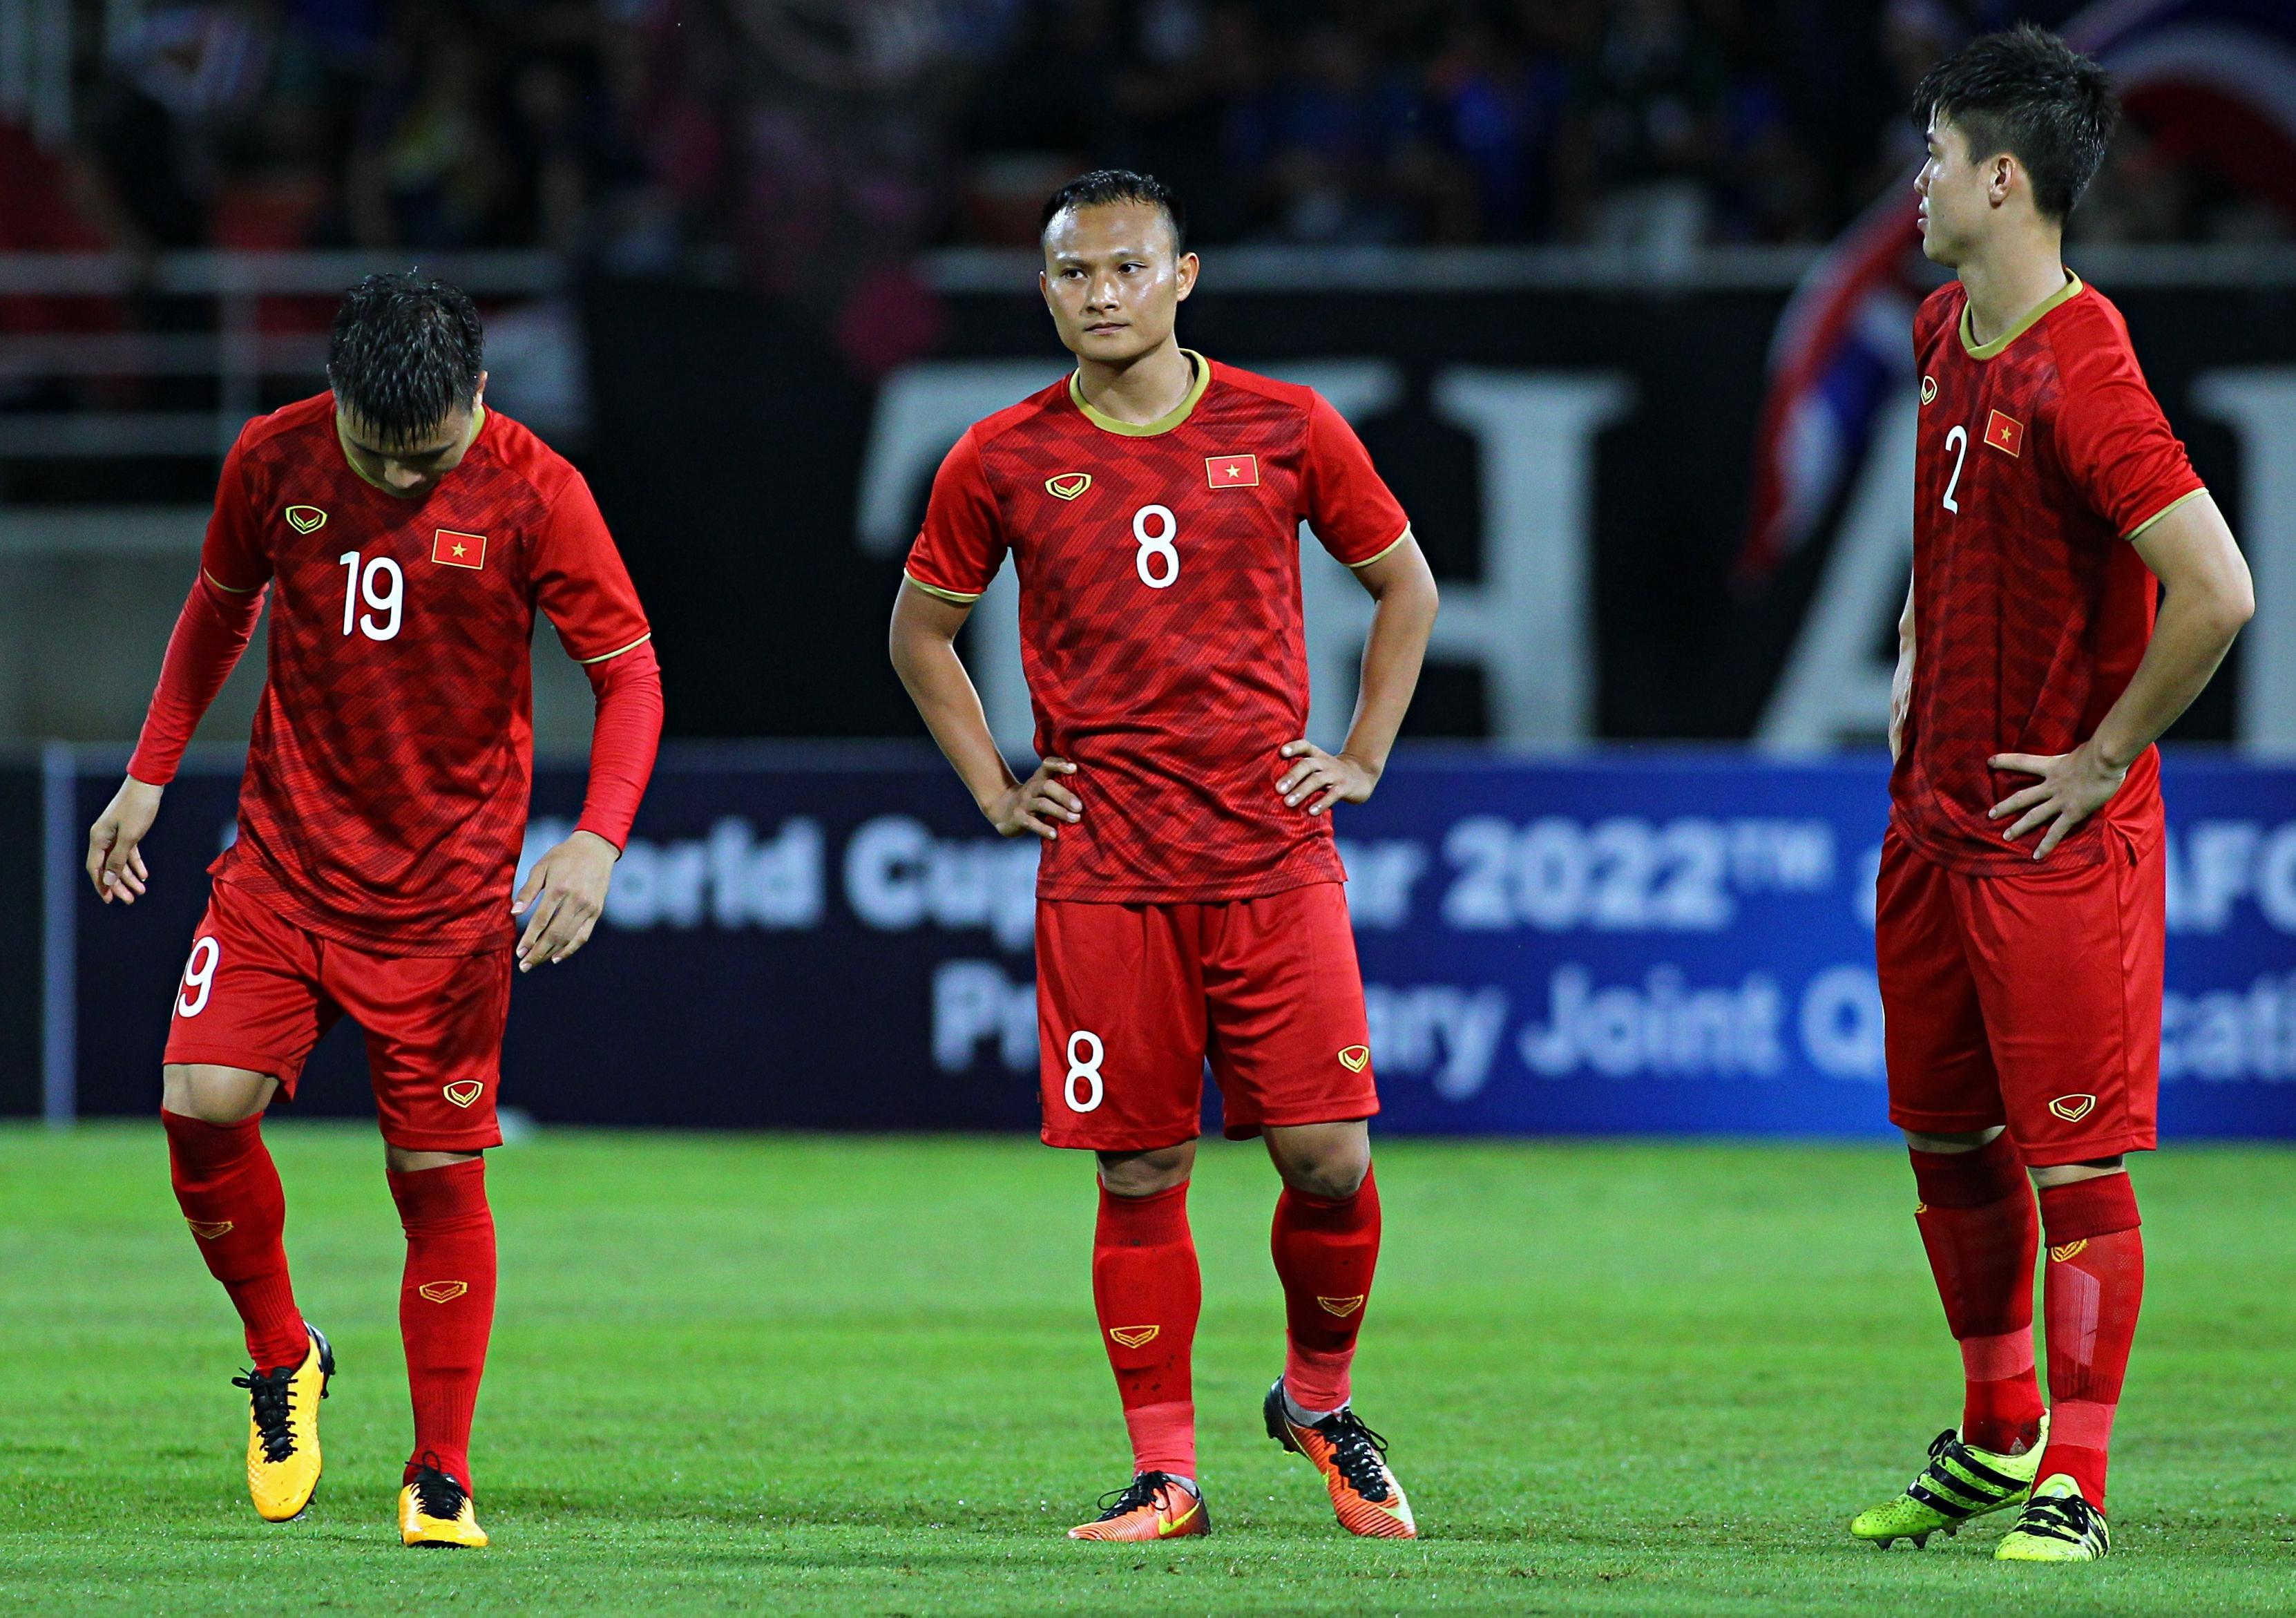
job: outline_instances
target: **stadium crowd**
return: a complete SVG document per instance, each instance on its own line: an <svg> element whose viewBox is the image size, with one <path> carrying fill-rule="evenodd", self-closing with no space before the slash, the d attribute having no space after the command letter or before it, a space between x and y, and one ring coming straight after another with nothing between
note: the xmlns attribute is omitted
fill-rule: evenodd
<svg viewBox="0 0 2296 1618"><path fill-rule="evenodd" d="M853 284L867 267L933 243L1025 242L1040 197L1078 168L1110 161L1160 173L1190 200L1200 240L1359 243L1821 242L1906 170L1916 145L1898 111L1920 72L1967 36L2021 15L2061 21L2064 0L199 0L155 6L88 71L77 148L57 165L56 200L20 217L69 219L29 245L472 248L537 246L579 252L625 272L671 267L696 247L730 248L769 291ZM2087 230L2123 238L2190 239L2274 230L2129 130Z"/></svg>

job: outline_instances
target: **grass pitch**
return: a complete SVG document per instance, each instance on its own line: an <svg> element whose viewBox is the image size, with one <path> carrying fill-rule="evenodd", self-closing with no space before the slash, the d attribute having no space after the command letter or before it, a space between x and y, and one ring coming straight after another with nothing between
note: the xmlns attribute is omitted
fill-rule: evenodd
<svg viewBox="0 0 2296 1618"><path fill-rule="evenodd" d="M1207 1143L1193 1206L1207 1277L1197 1386L1213 1538L1159 1548L1070 1545L1060 1534L1128 1469L1086 1290L1091 1199L1087 1160L1017 1141L709 1138L552 1133L496 1155L489 1171L504 1243L501 1307L473 1458L488 1552L413 1554L398 1547L390 1515L409 1427L394 1314L400 1242L370 1132L284 1124L269 1131L287 1184L299 1295L342 1357L324 1418L327 1479L308 1520L272 1528L253 1518L239 1475L245 1423L236 1324L182 1232L157 1126L0 1130L0 1610L135 1613L599 1612L1046 1613L2189 1614L2296 1611L2296 1153L2185 1148L2139 1164L2152 1285L2116 1445L2113 1559L2090 1569L2004 1567L1988 1560L2001 1517L1917 1554L1851 1542L1846 1517L1898 1487L1957 1407L1957 1366L1920 1258L1903 1161L1889 1150L1833 1147L1393 1143L1381 1147L1388 1244L1357 1378L1359 1407L1388 1435L1427 1537L1414 1545L1350 1541L1332 1524L1311 1472L1261 1436L1257 1405L1280 1363L1280 1306L1265 1248L1274 1178L1256 1149Z"/></svg>

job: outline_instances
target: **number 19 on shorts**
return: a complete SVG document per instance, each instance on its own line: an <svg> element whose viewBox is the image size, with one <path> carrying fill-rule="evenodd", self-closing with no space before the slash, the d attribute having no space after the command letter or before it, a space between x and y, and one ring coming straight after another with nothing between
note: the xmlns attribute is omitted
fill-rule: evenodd
<svg viewBox="0 0 2296 1618"><path fill-rule="evenodd" d="M1099 1108L1104 1097L1104 1085L1101 1071L1105 1055L1103 1043L1097 1034L1087 1030L1078 1030L1068 1036L1065 1047L1068 1065L1062 1096L1070 1111L1078 1113L1088 1113Z"/></svg>

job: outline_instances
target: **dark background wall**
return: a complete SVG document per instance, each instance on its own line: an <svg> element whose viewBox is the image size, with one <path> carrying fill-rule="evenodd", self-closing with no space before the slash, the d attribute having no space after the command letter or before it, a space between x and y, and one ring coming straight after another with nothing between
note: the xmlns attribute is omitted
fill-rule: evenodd
<svg viewBox="0 0 2296 1618"><path fill-rule="evenodd" d="M1472 439L1426 408L1429 377L1448 365L1625 373L1637 390L1634 410L1598 443L1593 524L1599 735L1606 738L1743 738L1753 729L1791 644L1825 554L1818 545L1791 560L1759 594L1734 594L1728 579L1741 544L1766 354L1784 295L1776 292L1221 292L1216 256L1182 320L1182 341L1237 365L1375 355L1399 362L1409 380L1401 407L1365 424L1364 436L1442 577L1473 580L1480 563L1480 469ZM611 282L592 287L586 302L598 417L587 464L659 628L673 730L685 735L910 735L918 729L882 653L882 628L899 575L898 560L866 557L855 544L853 512L873 393L812 330L738 292ZM2296 291L2285 288L2115 291L2157 392L2237 530L2239 447L2230 431L2189 407L2194 377L2220 365L2296 362ZM1013 295L951 297L937 357L1060 357L1044 311L1026 282ZM1480 677L1471 668L1431 669L1406 734L1472 738L1488 733ZM2182 740L2230 735L2238 652L2232 678L2219 678L2174 733Z"/></svg>

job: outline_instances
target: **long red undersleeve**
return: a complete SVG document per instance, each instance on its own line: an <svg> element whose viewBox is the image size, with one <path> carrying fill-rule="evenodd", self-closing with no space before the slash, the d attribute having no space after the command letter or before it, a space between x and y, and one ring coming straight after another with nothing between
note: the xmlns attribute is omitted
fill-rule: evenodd
<svg viewBox="0 0 2296 1618"><path fill-rule="evenodd" d="M161 670L127 773L137 780L158 786L170 783L202 717L227 679L248 645L261 613L265 591L234 592L218 585L202 570L193 585L169 639Z"/></svg>
<svg viewBox="0 0 2296 1618"><path fill-rule="evenodd" d="M659 663L650 640L618 656L584 666L597 700L586 801L577 828L603 837L619 850L625 846L655 761L665 712Z"/></svg>

